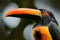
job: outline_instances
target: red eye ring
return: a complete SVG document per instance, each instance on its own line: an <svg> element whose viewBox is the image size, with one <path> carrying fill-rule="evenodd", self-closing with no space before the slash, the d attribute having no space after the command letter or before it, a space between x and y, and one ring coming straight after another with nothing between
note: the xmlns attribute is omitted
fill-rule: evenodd
<svg viewBox="0 0 60 40"><path fill-rule="evenodd" d="M46 10L46 16L49 16L48 12Z"/></svg>

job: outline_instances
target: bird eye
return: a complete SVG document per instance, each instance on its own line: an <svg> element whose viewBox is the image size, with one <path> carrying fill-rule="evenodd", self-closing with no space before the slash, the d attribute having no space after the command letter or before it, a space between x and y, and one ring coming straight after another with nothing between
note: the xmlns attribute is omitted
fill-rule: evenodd
<svg viewBox="0 0 60 40"><path fill-rule="evenodd" d="M42 11L41 14L42 16L40 17L44 17L45 15L45 11Z"/></svg>
<svg viewBox="0 0 60 40"><path fill-rule="evenodd" d="M40 13L45 13L43 11Z"/></svg>

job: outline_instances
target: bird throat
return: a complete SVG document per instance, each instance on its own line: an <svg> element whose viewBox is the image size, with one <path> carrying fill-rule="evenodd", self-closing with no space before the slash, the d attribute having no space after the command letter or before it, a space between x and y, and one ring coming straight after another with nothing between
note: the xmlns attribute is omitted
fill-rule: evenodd
<svg viewBox="0 0 60 40"><path fill-rule="evenodd" d="M49 27L43 26L41 27L37 27L33 28L33 34L34 40L53 40L48 28Z"/></svg>

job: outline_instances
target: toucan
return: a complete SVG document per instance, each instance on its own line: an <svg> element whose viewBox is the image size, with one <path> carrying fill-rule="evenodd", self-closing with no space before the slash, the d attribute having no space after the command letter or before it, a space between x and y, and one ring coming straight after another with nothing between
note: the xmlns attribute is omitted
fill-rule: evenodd
<svg viewBox="0 0 60 40"><path fill-rule="evenodd" d="M59 28L58 23L55 18L52 12L49 11L45 9L38 9L24 8L16 8L18 9L14 9L9 11L5 14L5 17L12 17L25 18L30 19L35 21L37 23L33 26L32 30L32 33L34 40L60 40L60 32Z"/></svg>

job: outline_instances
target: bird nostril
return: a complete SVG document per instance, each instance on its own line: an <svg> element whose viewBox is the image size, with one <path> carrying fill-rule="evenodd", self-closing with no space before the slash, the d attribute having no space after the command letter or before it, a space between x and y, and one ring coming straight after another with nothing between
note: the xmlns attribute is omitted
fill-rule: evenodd
<svg viewBox="0 0 60 40"><path fill-rule="evenodd" d="M40 40L41 38L41 36L40 31L36 31L34 35L36 39Z"/></svg>

